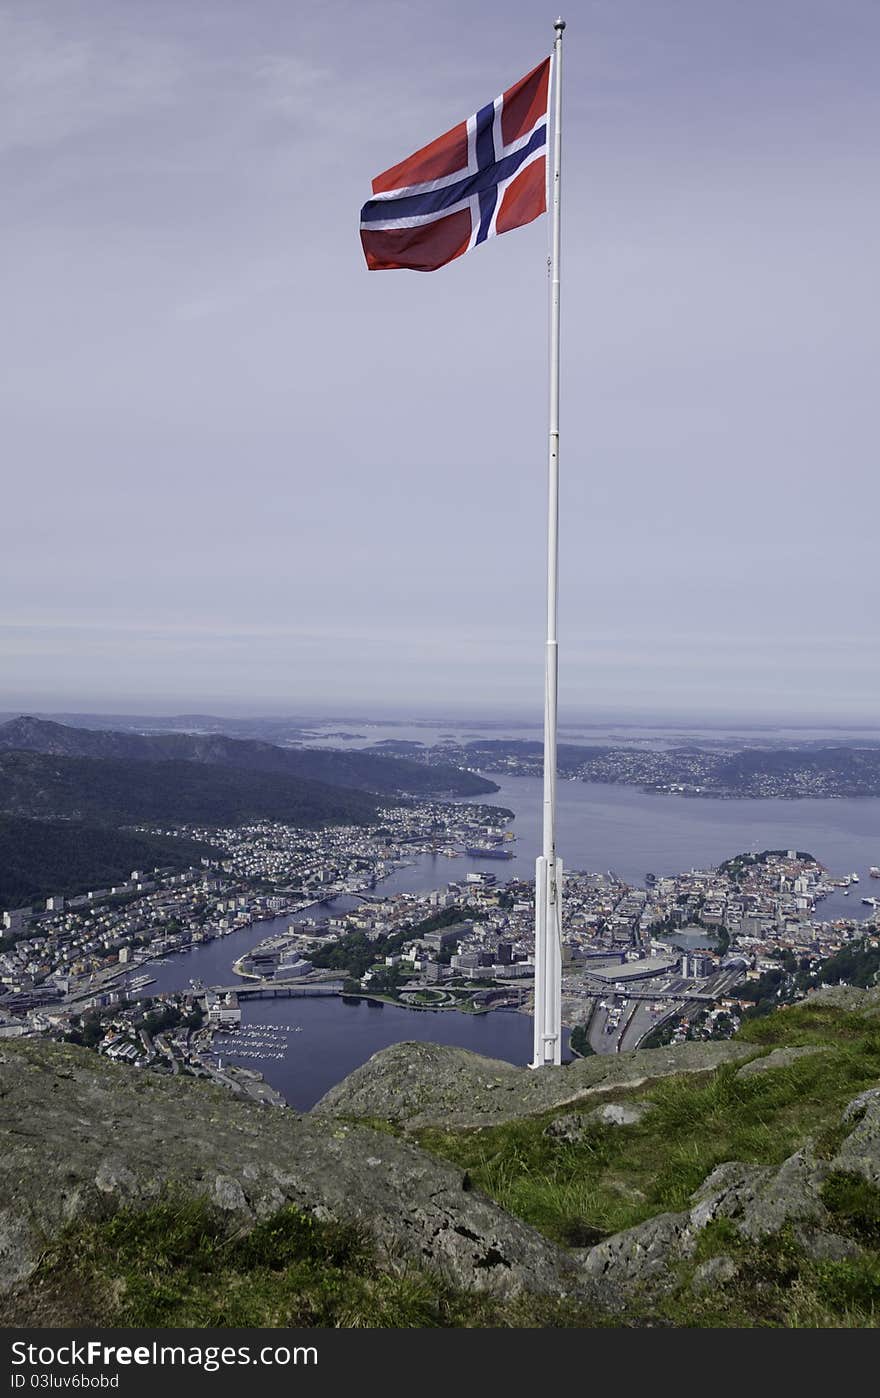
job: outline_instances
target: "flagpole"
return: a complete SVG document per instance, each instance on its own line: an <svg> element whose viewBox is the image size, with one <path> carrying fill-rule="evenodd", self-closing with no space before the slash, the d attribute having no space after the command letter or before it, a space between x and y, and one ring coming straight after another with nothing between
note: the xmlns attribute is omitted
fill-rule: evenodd
<svg viewBox="0 0 880 1398"><path fill-rule="evenodd" d="M558 539L559 439L561 119L562 39L565 23L560 17L554 23L555 37L553 55L553 161L550 186L551 241L550 264L550 335L547 589L547 625L545 659L543 830L542 853L536 863L535 900L535 991L533 1068L561 1064L562 1039L561 1010L561 935L562 863L556 852L557 687L558 677Z"/></svg>

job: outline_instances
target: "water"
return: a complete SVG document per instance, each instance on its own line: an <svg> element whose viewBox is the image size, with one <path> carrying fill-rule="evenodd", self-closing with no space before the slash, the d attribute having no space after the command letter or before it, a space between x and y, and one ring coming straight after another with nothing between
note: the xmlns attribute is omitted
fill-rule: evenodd
<svg viewBox="0 0 880 1398"><path fill-rule="evenodd" d="M285 1057L281 1060L238 1059L232 1052L223 1059L257 1071L297 1110L307 1110L328 1090L380 1049L402 1041L414 1040L453 1045L519 1065L530 1062L532 1046L532 1019L513 1010L474 1015L453 1011L412 1011L386 1003L319 998L298 1000L255 1000L242 1003L242 1025L287 1026Z"/></svg>
<svg viewBox="0 0 880 1398"><path fill-rule="evenodd" d="M756 852L770 848L797 849L812 854L836 876L858 872L861 881L846 897L838 890L820 906L823 918L868 916L874 911L861 905L861 896L880 896L880 882L869 878L868 867L880 864L880 799L800 800L767 799L715 800L645 792L633 787L574 781L558 782L558 848L567 867L598 872L613 871L627 882L642 887L648 871L660 875L716 866L739 852ZM497 865L498 878L534 877L534 861L539 851L542 784L540 778L494 776L500 792L486 799L515 811L516 859ZM449 863L468 866L473 861L457 860Z"/></svg>
<svg viewBox="0 0 880 1398"><path fill-rule="evenodd" d="M648 749L662 750L693 742L709 748L716 745L769 746L809 743L865 743L876 745L880 740L880 727L868 725L836 726L791 726L770 721L743 725L721 723L708 727L683 721L677 724L609 723L561 722L559 729L560 742L593 745L626 745ZM529 724L499 723L487 725L478 721L468 724L452 721L444 725L428 720L407 722L374 722L328 723L312 726L306 743L308 747L367 748L391 740L434 746L450 738L460 744L481 738L540 741L544 732L540 721Z"/></svg>
<svg viewBox="0 0 880 1398"><path fill-rule="evenodd" d="M715 865L737 853L772 848L796 848L814 854L835 876L858 871L861 881L846 898L839 890L820 906L823 918L870 915L859 899L880 894L880 882L868 878L868 865L880 864L880 800L702 800L647 793L627 787L562 780L558 785L559 847L567 867L595 871L611 870L631 884L642 885L647 871L659 875ZM332 1085L381 1048L407 1038L452 1044L522 1065L530 1059L531 1019L513 1012L496 1011L477 1017L451 1011L424 1012L388 1005L347 1004L339 999L244 1001L243 1022L303 1027L301 1033L288 1035L284 1061L245 1062L256 1068L297 1108L306 1109ZM427 891L463 877L469 869L491 869L501 882L513 877L532 878L540 840L541 780L503 776L498 794L488 799L515 811L516 857L509 861L478 861L467 857L423 856L376 885L376 893ZM233 984L232 963L256 943L285 930L292 918L287 915L259 923L145 969L156 979L143 993L190 989L191 977L209 984ZM339 898L301 914L312 917L353 906L357 899Z"/></svg>

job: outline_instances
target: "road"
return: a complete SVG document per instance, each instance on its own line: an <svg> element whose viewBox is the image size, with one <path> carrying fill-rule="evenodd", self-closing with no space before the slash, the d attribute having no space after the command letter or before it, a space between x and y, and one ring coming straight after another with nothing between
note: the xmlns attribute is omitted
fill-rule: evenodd
<svg viewBox="0 0 880 1398"><path fill-rule="evenodd" d="M585 977L577 984L572 977L567 981L564 993L571 998L592 1001L596 1006L590 1025L589 1041L595 1053L605 1055L633 1050L647 1034L671 1015L693 1018L728 993L742 975L741 970L729 970L718 973L707 981L688 980L678 975L660 977L655 981L643 981L625 993L615 993L612 986L599 989Z"/></svg>

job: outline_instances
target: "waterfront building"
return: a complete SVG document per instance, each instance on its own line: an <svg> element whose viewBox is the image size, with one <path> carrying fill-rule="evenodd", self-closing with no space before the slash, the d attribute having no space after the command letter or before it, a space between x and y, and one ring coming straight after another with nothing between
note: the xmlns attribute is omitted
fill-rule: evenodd
<svg viewBox="0 0 880 1398"><path fill-rule="evenodd" d="M214 1026L228 1027L241 1025L241 1013L237 995L233 992L227 992L224 996L208 991L205 998L208 1024Z"/></svg>

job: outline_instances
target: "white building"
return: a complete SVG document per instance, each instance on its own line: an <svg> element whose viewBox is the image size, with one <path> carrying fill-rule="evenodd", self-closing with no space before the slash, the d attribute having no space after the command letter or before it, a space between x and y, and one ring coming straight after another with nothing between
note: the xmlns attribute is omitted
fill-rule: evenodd
<svg viewBox="0 0 880 1398"><path fill-rule="evenodd" d="M213 1026L238 1026L241 1022L241 1013L237 995L233 992L229 992L222 996L207 991L206 998L206 1006L208 1023Z"/></svg>

